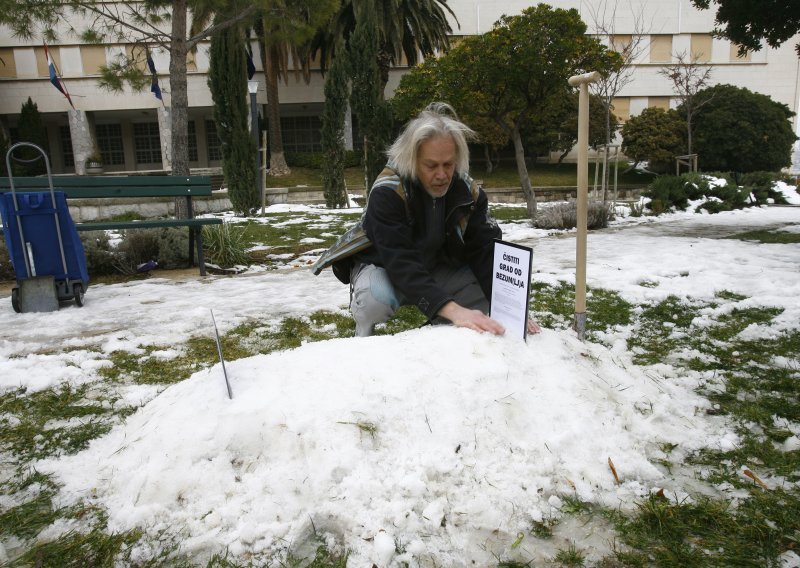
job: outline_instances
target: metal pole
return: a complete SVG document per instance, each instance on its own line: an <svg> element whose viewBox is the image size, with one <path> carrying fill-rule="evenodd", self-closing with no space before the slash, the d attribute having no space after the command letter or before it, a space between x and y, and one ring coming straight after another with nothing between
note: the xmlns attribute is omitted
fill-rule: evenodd
<svg viewBox="0 0 800 568"><path fill-rule="evenodd" d="M576 297L574 327L579 339L583 340L585 336L586 320L586 268L588 193L589 98L588 89L589 83L598 81L601 77L598 71L570 77L568 81L570 86L579 86L578 147L577 186L577 228L576 251L576 276L575 293Z"/></svg>
<svg viewBox="0 0 800 568"><path fill-rule="evenodd" d="M262 183L260 187L262 200L261 214L265 215L266 199L266 183L267 161L267 134L265 130L262 135L262 166L260 179Z"/></svg>
<svg viewBox="0 0 800 568"><path fill-rule="evenodd" d="M261 191L262 186L260 165L261 165L259 137L258 114L257 95L259 84L257 80L249 79L247 85L250 96L251 117L250 124L251 134L255 148L254 158L255 162L255 187L257 196Z"/></svg>
<svg viewBox="0 0 800 568"><path fill-rule="evenodd" d="M261 162L259 149L260 145L258 123L257 93L251 91L250 95L251 109L251 126L252 136L255 147L255 161L256 183L257 192L261 189L261 172L260 168Z"/></svg>

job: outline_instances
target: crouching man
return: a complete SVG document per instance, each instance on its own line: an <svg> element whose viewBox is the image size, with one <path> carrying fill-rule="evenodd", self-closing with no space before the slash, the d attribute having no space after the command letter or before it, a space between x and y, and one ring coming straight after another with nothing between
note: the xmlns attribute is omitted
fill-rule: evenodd
<svg viewBox="0 0 800 568"><path fill-rule="evenodd" d="M414 305L434 323L445 323L500 335L504 333L503 326L488 316L491 291L494 239L501 237L501 230L489 214L487 194L468 176L469 154L467 142L475 133L458 119L450 106L435 102L408 123L388 151L388 164L373 185L361 222L342 237L314 266L315 274L332 263L338 278L351 284L351 310L355 320L357 336L371 336L376 324L386 322L401 305ZM529 320L528 333L538 333L539 327Z"/></svg>

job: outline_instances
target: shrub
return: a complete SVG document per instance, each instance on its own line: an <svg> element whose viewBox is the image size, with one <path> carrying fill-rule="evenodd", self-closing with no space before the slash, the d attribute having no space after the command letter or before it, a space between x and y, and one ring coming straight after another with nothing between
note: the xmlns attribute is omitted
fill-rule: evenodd
<svg viewBox="0 0 800 568"><path fill-rule="evenodd" d="M773 199L775 203L780 203L785 204L786 200L782 193L775 191L774 186L775 181L784 181L786 177L781 174L771 172L760 171L744 174L741 179L741 184L755 199L758 204L767 204L769 199Z"/></svg>
<svg viewBox="0 0 800 568"><path fill-rule="evenodd" d="M671 176L666 175L656 178L643 193L643 196L650 198L651 200L647 205L656 216L667 211L674 207L681 210L685 210L688 205L688 198L685 187L687 184L681 176Z"/></svg>
<svg viewBox="0 0 800 568"><path fill-rule="evenodd" d="M247 252L247 243L244 238L244 230L240 228L235 228L226 222L221 225L211 226L204 226L202 232L205 252L209 261L223 268L250 264L250 258Z"/></svg>
<svg viewBox="0 0 800 568"><path fill-rule="evenodd" d="M13 280L16 278L14 269L11 263L10 256L3 239L0 239L0 281Z"/></svg>
<svg viewBox="0 0 800 568"><path fill-rule="evenodd" d="M791 149L796 139L791 120L794 114L787 105L772 100L768 96L730 85L719 84L699 91L698 96L709 101L693 115L694 151L698 154L701 165L706 169L735 170L739 172L774 171L791 164ZM683 106L677 110L684 113Z"/></svg>
<svg viewBox="0 0 800 568"><path fill-rule="evenodd" d="M739 175L718 174L706 175L695 173L687 173L680 176L662 176L653 181L642 195L651 199L647 206L657 215L672 209L686 210L690 200L694 201L706 198L705 202L698 206L698 210L705 210L712 213L742 208L766 202L767 197L779 200L780 196L772 187L772 174L766 173L748 178L746 182L754 184L749 187L741 187L730 180L731 176L738 181ZM714 185L710 183L710 177L720 177L726 180L726 184ZM755 201L750 199L751 192L756 197Z"/></svg>
<svg viewBox="0 0 800 568"><path fill-rule="evenodd" d="M546 207L542 207L538 212L533 224L536 228L547 229L569 229L577 227L577 204L573 201L563 203L559 203ZM588 214L587 225L588 229L606 228L613 215L610 203L590 202L588 208Z"/></svg>
<svg viewBox="0 0 800 568"><path fill-rule="evenodd" d="M157 260L159 251L159 229L146 229L142 230L124 231L123 238L117 249L114 259L114 264L118 271L124 274L135 274L139 265L152 260Z"/></svg>
<svg viewBox="0 0 800 568"><path fill-rule="evenodd" d="M189 262L189 252L188 248L189 234L187 230L176 228L164 228L159 231L158 238L158 255L156 259L160 268L168 269L181 268L186 267Z"/></svg>
<svg viewBox="0 0 800 568"><path fill-rule="evenodd" d="M93 275L100 275L111 274L117 272L117 268L115 263L116 255L110 244L108 236L105 231L92 231L88 232L79 233L85 253L88 272Z"/></svg>
<svg viewBox="0 0 800 568"><path fill-rule="evenodd" d="M674 166L674 157L684 153L684 143L685 121L673 110L666 111L655 107L649 107L637 116L631 117L625 124L622 129L623 142L622 147L624 153L638 163L646 160L650 162L649 170L659 172L669 171Z"/></svg>

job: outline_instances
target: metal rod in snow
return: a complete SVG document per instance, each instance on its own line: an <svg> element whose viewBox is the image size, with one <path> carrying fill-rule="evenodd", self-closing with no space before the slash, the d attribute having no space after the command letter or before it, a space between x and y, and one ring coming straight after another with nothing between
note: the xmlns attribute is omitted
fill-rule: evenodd
<svg viewBox="0 0 800 568"><path fill-rule="evenodd" d="M214 326L215 336L216 345L224 376L228 394L230 400L232 398L232 392L226 369L221 345L221 341L219 336L217 327L212 308L211 313L212 321Z"/></svg>

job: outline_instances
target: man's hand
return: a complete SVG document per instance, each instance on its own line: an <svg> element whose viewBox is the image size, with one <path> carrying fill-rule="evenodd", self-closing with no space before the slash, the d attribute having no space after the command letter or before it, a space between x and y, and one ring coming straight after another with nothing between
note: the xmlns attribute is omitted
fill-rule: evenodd
<svg viewBox="0 0 800 568"><path fill-rule="evenodd" d="M464 327L481 332L489 332L498 335L503 335L506 329L498 322L492 319L480 311L466 308L453 301L448 301L437 313L437 315L447 319L453 323L456 327Z"/></svg>
<svg viewBox="0 0 800 568"><path fill-rule="evenodd" d="M534 321L528 317L527 322L527 333L530 334L536 334L540 333L541 329L539 325Z"/></svg>

